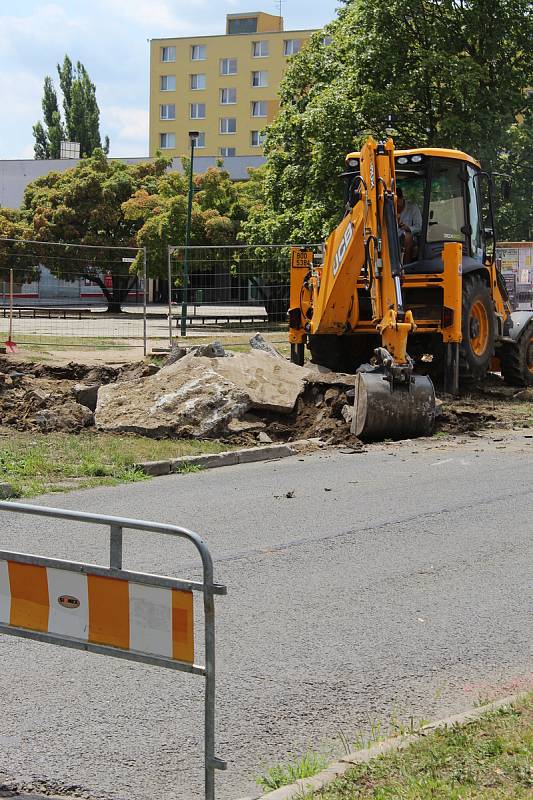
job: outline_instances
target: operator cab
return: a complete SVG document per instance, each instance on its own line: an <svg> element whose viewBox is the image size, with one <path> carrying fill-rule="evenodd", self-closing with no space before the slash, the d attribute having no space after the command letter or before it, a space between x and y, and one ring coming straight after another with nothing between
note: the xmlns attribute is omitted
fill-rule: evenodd
<svg viewBox="0 0 533 800"><path fill-rule="evenodd" d="M422 216L421 230L413 233L412 257L409 263L404 263L404 271L408 274L439 273L443 271L443 247L446 242L461 242L463 251L463 271L467 272L480 267L486 257L486 245L482 219L481 184L480 178L483 174L478 163L468 155L459 151L427 148L395 152L396 185L401 188L407 205L418 208ZM359 152L347 156L346 162L348 185L353 184L352 175L359 175ZM353 193L348 189L348 203ZM492 229L486 232L492 238Z"/></svg>

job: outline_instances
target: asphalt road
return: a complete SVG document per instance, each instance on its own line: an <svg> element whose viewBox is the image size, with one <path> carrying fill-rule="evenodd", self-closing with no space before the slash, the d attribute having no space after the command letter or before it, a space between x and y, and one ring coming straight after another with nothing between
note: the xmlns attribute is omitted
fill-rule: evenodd
<svg viewBox="0 0 533 800"><path fill-rule="evenodd" d="M38 498L42 504L173 522L192 527L206 537L214 554L216 579L228 585L228 596L218 600L218 754L229 761L228 773L217 773L218 799L229 800L259 794L253 777L264 767L311 748L339 752L339 731L351 742L374 721L387 726L393 718L434 718L467 708L477 699L499 692L510 692L533 683L531 613L533 502L533 439L520 434L507 443L494 433L492 439L386 445L359 455L323 452L299 458L156 479L145 483ZM61 784L81 786L96 798L192 800L201 796L202 696L204 679L3 636L0 640L1 671L0 779L38 790L42 779L50 790ZM107 548L102 530L3 514L0 546L106 564ZM199 574L192 550L178 543L126 534L125 566L194 578Z"/></svg>

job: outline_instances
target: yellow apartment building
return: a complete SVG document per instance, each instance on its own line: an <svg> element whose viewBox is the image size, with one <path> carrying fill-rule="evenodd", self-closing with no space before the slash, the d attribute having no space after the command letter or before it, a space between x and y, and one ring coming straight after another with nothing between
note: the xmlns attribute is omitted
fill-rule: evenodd
<svg viewBox="0 0 533 800"><path fill-rule="evenodd" d="M283 18L260 12L227 14L225 34L151 40L150 67L150 156L159 150L167 156L181 156L190 150L188 131L199 131L196 146L198 155L230 157L262 155L262 129L276 117L278 109L278 88L289 57L298 52L313 30L284 31Z"/></svg>

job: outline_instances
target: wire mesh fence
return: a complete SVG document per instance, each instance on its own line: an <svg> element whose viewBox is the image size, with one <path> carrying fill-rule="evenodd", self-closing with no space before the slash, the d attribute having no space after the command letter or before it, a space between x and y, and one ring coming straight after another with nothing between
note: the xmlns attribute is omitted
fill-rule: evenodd
<svg viewBox="0 0 533 800"><path fill-rule="evenodd" d="M144 251L137 248L72 245L52 242L0 239L0 338L5 341L7 336L17 344L36 347L113 348L143 347L146 351L146 289Z"/></svg>
<svg viewBox="0 0 533 800"><path fill-rule="evenodd" d="M169 318L169 334L170 342L178 332L192 334L208 329L219 329L242 331L252 328L261 331L281 331L286 329L290 290L290 259L291 245L244 245L173 247L168 250ZM323 245L304 245L318 254Z"/></svg>
<svg viewBox="0 0 533 800"><path fill-rule="evenodd" d="M224 338L229 341L252 330L279 334L280 341L285 341L290 290L290 245L244 245L191 247L173 246L168 249L168 282L161 280L148 281L146 273L146 252L139 248L93 246L0 238L0 342L11 340L28 350L61 349L97 350L142 348L145 354L154 347L172 344L177 335ZM323 245L305 245L318 254Z"/></svg>

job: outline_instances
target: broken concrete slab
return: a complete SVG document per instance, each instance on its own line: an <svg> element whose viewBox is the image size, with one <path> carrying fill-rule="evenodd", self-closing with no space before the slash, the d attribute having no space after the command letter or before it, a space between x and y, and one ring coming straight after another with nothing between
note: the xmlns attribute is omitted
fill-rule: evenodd
<svg viewBox="0 0 533 800"><path fill-rule="evenodd" d="M195 357L220 358L228 357L230 354L226 352L220 341L216 340L211 343L204 345L193 346L190 351Z"/></svg>
<svg viewBox="0 0 533 800"><path fill-rule="evenodd" d="M355 386L355 374L343 373L334 372L323 366L311 363L307 363L305 368L307 373L306 377L307 383L320 383L334 385L350 386L351 387Z"/></svg>
<svg viewBox="0 0 533 800"><path fill-rule="evenodd" d="M187 349L178 345L173 345L170 352L165 359L162 366L168 366L174 363L184 357L187 353Z"/></svg>
<svg viewBox="0 0 533 800"><path fill-rule="evenodd" d="M99 383L90 384L82 383L78 383L73 386L72 391L77 402L94 412L96 408L98 391L100 387Z"/></svg>
<svg viewBox="0 0 533 800"><path fill-rule="evenodd" d="M271 343L264 339L264 338L260 333L256 333L253 337L250 338L249 342L252 349L266 352L269 355L277 358L284 359L284 357Z"/></svg>
<svg viewBox="0 0 533 800"><path fill-rule="evenodd" d="M245 391L215 371L213 363L222 359L195 358L189 354L178 362L162 369L155 375L135 380L119 382L100 388L95 415L95 424L101 430L111 432L131 431L158 438L169 436L193 437L217 434L224 429L230 420L241 415L248 410L250 403L249 397Z"/></svg>
<svg viewBox="0 0 533 800"><path fill-rule="evenodd" d="M263 430L266 426L266 423L261 420L256 418L252 415L245 414L241 419L233 419L228 423L227 430L232 433L238 433L251 432Z"/></svg>
<svg viewBox="0 0 533 800"><path fill-rule="evenodd" d="M248 395L251 408L286 413L290 413L293 409L297 399L305 387L306 369L293 364L283 359L275 359L260 350L247 353L235 353L232 358L213 357L209 358L198 356L194 353L190 353L175 364L161 370L157 377L161 380L173 380L177 374L201 367L205 371L211 369L223 379L230 382Z"/></svg>
<svg viewBox="0 0 533 800"><path fill-rule="evenodd" d="M256 350L249 353L235 353L232 359L221 358L207 359L194 358L195 360L204 362L206 367L210 364L218 374L238 387L248 395L250 400L250 408L289 414L293 409L297 399L305 387L306 370L283 359L276 359L262 351ZM186 365L190 355L177 364Z"/></svg>
<svg viewBox="0 0 533 800"><path fill-rule="evenodd" d="M76 432L88 427L92 426L94 419L93 413L85 406L72 400L64 399L62 403L49 408L42 408L35 413L32 418L34 424L41 432L46 433L57 431Z"/></svg>
<svg viewBox="0 0 533 800"><path fill-rule="evenodd" d="M172 365L161 368L156 375L129 381L119 381L100 388L95 415L96 427L106 431L131 431L157 437L172 435L193 436L214 435L224 430L231 420L241 418L250 408L286 413L291 413L298 397L305 388L305 369L281 359L275 359L260 350L252 353L236 353L232 358L199 356L192 351Z"/></svg>

